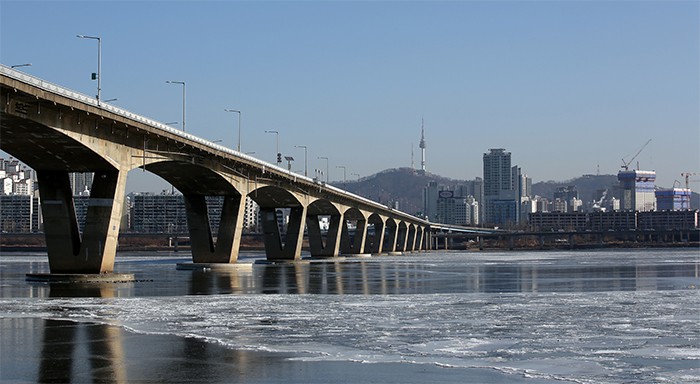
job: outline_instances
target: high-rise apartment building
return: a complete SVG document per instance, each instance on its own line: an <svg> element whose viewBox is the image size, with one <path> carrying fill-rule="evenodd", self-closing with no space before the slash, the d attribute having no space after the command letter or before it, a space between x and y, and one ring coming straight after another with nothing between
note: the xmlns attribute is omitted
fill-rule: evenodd
<svg viewBox="0 0 700 384"><path fill-rule="evenodd" d="M521 193L520 192L520 169L511 167L511 153L504 150L506 149L491 149L483 155L484 205L484 224L499 226L510 224L517 224Z"/></svg>
<svg viewBox="0 0 700 384"><path fill-rule="evenodd" d="M40 219L41 215L39 209L39 199L30 195L0 195L0 230L4 233L15 233L38 232L40 229Z"/></svg>
<svg viewBox="0 0 700 384"><path fill-rule="evenodd" d="M423 215L428 221L437 222L438 220L437 214L438 206L437 208L438 192L438 183L435 181L430 181L427 186L423 190Z"/></svg>
<svg viewBox="0 0 700 384"><path fill-rule="evenodd" d="M89 195L89 191L91 190L94 176L94 173L89 172L81 173L75 173L69 173L69 178L74 197L75 196Z"/></svg>

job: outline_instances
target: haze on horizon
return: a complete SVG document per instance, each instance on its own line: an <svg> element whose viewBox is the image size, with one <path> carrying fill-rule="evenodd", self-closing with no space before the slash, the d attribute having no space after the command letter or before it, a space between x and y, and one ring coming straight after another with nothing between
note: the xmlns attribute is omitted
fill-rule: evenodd
<svg viewBox="0 0 700 384"><path fill-rule="evenodd" d="M327 167L322 157L329 157L330 180L342 180L344 165L348 179L373 174L388 168L407 167L421 165L418 145L422 118L425 122L428 172L456 179L471 179L482 175L482 156L490 148L505 148L532 181L566 180L585 174L616 174L624 158L629 160L649 139L653 139L630 166L657 171L657 185L670 188L683 172L700 172L700 3L693 1L651 2L644 1L614 2L241 2L225 1L78 2L0 1L0 60L4 65L33 64L20 70L87 95L96 94L96 82L89 78L97 69L97 43L75 37L78 33L102 38L102 99L131 111L164 122L182 122L182 87L167 80L186 81L187 132L237 148L237 116L223 109L242 110L242 150L270 163L275 161L275 136L264 131L278 130L282 154L295 157L293 170L303 173L304 150L298 146L308 146L309 174ZM129 174L128 192L169 188L161 179L136 170Z"/></svg>

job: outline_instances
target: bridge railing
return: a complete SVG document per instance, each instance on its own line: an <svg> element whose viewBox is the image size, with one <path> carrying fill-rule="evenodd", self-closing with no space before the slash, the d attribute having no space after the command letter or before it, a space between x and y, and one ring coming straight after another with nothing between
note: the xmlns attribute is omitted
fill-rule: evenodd
<svg viewBox="0 0 700 384"><path fill-rule="evenodd" d="M0 74L36 87L48 92L62 96L115 114L167 132L185 139L196 142L218 151L226 153L232 156L244 159L265 169L274 170L278 173L285 174L295 180L302 180L306 182L321 185L327 190L361 202L371 207L391 211L393 214L414 220L422 220L413 216L344 190L308 177L293 172L289 170L212 142L182 131L173 128L165 124L98 100L95 98L66 88L14 69L0 63Z"/></svg>

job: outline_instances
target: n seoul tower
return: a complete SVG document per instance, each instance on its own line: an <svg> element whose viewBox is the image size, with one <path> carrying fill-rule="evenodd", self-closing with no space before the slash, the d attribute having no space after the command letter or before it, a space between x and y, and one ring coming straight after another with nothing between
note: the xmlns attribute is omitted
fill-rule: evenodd
<svg viewBox="0 0 700 384"><path fill-rule="evenodd" d="M425 174L426 169L425 168L425 151L426 145L424 135L424 122L422 118L421 125L421 139L419 145L420 150L421 148L421 173Z"/></svg>

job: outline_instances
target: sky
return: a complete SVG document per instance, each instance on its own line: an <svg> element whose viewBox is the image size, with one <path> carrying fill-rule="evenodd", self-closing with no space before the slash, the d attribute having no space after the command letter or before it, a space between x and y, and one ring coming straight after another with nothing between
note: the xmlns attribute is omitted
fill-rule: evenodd
<svg viewBox="0 0 700 384"><path fill-rule="evenodd" d="M293 170L303 173L305 145L310 177L328 165L330 181L368 176L389 168L420 166L420 137L422 120L425 128L427 172L466 181L483 175L483 155L491 148L503 148L512 153L512 162L535 181L564 181L586 174L614 174L652 139L629 166L656 171L658 186L671 187L683 172L700 172L700 2L696 1L297 1L0 1L0 62L6 65L33 64L17 69L87 95L96 95L97 84L89 76L97 70L97 41L77 38L77 34L101 37L102 99L141 115L182 128L182 87L167 80L186 82L186 132L235 148L238 144L238 116L223 109L241 110L241 150L270 163L276 160L276 135L264 131L279 131L280 153L294 157ZM127 190L161 190L167 185L157 177L132 170Z"/></svg>

